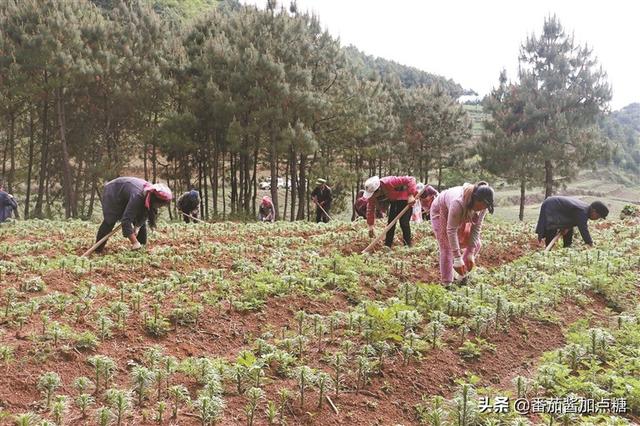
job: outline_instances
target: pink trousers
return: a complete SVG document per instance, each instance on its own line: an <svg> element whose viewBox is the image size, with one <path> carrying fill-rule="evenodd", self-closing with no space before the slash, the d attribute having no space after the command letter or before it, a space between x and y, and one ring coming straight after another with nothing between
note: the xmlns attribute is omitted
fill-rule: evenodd
<svg viewBox="0 0 640 426"><path fill-rule="evenodd" d="M435 218L431 217L431 222L433 230L439 246L439 262L441 278L442 283L449 284L453 281L453 257L446 231L447 221L440 218L441 217ZM468 245L463 254L463 260L466 264L468 259L472 254L475 258L480 252L482 245L480 240L474 245ZM464 227L464 223L460 225Z"/></svg>

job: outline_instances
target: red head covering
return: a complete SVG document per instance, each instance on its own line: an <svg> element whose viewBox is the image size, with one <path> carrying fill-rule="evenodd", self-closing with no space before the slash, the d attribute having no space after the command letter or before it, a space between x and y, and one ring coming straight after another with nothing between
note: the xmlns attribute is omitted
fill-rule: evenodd
<svg viewBox="0 0 640 426"><path fill-rule="evenodd" d="M159 200L167 202L172 201L173 197L171 190L165 185L160 183L154 184L147 183L144 188L145 194L145 206L148 210L150 208L151 200L151 195L154 194Z"/></svg>

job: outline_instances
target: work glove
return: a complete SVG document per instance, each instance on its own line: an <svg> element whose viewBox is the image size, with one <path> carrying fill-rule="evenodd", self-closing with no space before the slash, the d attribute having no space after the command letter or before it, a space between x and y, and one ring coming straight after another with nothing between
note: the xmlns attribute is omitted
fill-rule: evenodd
<svg viewBox="0 0 640 426"><path fill-rule="evenodd" d="M134 251L141 249L142 246L139 241L137 241L131 245L131 250L135 250Z"/></svg>
<svg viewBox="0 0 640 426"><path fill-rule="evenodd" d="M369 238L373 238L375 237L375 233L373 229L371 227L368 232Z"/></svg>
<svg viewBox="0 0 640 426"><path fill-rule="evenodd" d="M453 264L453 268L458 274L462 276L466 275L467 271L466 267L461 257L455 257L454 260Z"/></svg>

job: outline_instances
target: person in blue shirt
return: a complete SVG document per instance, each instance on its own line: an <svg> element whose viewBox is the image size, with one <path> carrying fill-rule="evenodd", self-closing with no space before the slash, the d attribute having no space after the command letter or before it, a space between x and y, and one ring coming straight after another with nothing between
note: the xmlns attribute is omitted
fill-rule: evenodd
<svg viewBox="0 0 640 426"><path fill-rule="evenodd" d="M98 231L96 243L111 232L118 221L122 223L122 235L130 241L132 250L137 250L147 243L147 224L153 229L156 225L159 207L168 206L173 197L170 189L165 184L152 184L142 179L134 177L119 177L107 183L104 188L102 199L103 221ZM98 247L95 252L103 252L106 241Z"/></svg>
<svg viewBox="0 0 640 426"><path fill-rule="evenodd" d="M18 216L19 217L17 204L13 196L5 191L3 186L4 185L0 184L0 224L11 218L12 212L17 220Z"/></svg>
<svg viewBox="0 0 640 426"><path fill-rule="evenodd" d="M577 226L584 241L588 246L593 246L593 241L588 228L588 220L606 219L609 212L608 208L600 201L596 201L590 204L576 198L564 196L553 196L546 199L541 205L539 218L536 229L539 243L544 239L547 246L560 231L563 236L564 247L570 247L573 239L573 228Z"/></svg>
<svg viewBox="0 0 640 426"><path fill-rule="evenodd" d="M198 219L198 215L200 202L200 197L199 192L194 189L184 193L178 198L177 203L177 207L182 216L185 223L197 222L191 218L195 218Z"/></svg>

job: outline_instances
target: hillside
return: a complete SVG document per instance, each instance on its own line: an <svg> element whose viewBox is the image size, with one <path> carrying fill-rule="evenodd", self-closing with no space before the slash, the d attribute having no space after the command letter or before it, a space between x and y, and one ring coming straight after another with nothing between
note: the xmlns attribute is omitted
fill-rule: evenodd
<svg viewBox="0 0 640 426"><path fill-rule="evenodd" d="M396 76L399 78L403 86L408 88L420 86L427 86L438 85L444 89L451 97L456 98L462 95L470 92L454 81L445 77L433 74L413 67L400 64L394 61L366 54L352 45L343 48L349 61L365 76L378 76L384 79Z"/></svg>

